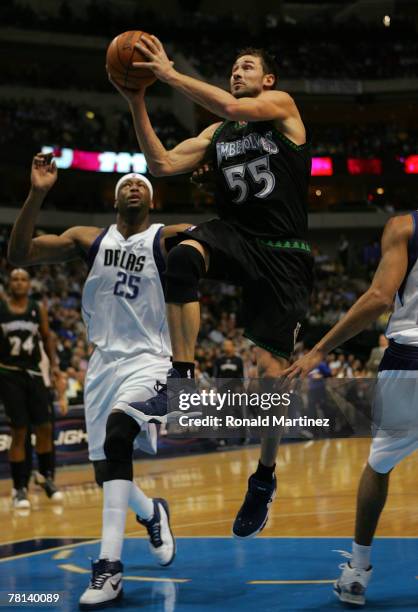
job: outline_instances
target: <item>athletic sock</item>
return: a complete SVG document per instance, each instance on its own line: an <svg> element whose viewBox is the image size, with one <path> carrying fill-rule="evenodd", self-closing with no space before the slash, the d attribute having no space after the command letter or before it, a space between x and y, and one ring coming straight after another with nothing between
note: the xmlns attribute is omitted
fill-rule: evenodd
<svg viewBox="0 0 418 612"><path fill-rule="evenodd" d="M54 456L52 451L45 453L37 453L38 467L40 474L46 478L53 478L54 474Z"/></svg>
<svg viewBox="0 0 418 612"><path fill-rule="evenodd" d="M132 481L128 480L117 479L103 482L103 511L102 538L99 559L107 559L111 561L120 560L124 536L127 510L130 494L132 487Z"/></svg>
<svg viewBox="0 0 418 612"><path fill-rule="evenodd" d="M276 464L270 467L263 464L259 460L257 469L254 474L254 478L261 481L271 484L274 479L274 473Z"/></svg>
<svg viewBox="0 0 418 612"><path fill-rule="evenodd" d="M195 364L193 362L173 361L172 364L174 369L180 374L181 378L185 378L194 379L195 371L194 373L195 368Z"/></svg>
<svg viewBox="0 0 418 612"><path fill-rule="evenodd" d="M366 570L370 568L371 546L366 546L360 545L353 541L352 546L352 558L350 561L350 566L355 568L362 569Z"/></svg>
<svg viewBox="0 0 418 612"><path fill-rule="evenodd" d="M129 506L141 519L148 520L153 517L154 511L154 507L152 499L146 496L142 490L137 486L135 482L132 482L129 499Z"/></svg>
<svg viewBox="0 0 418 612"><path fill-rule="evenodd" d="M26 486L27 485L26 466L26 462L24 461L14 462L10 461L10 466L11 474L13 482L13 485L16 490Z"/></svg>

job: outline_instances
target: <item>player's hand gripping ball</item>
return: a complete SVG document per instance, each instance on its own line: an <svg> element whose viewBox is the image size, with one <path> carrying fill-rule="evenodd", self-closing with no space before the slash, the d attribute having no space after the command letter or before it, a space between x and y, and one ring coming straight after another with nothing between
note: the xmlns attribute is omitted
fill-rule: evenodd
<svg viewBox="0 0 418 612"><path fill-rule="evenodd" d="M107 49L106 60L106 66L112 80L121 87L135 91L147 87L155 82L156 78L152 71L144 67L136 68L132 66L132 62L145 62L148 60L134 44L141 42L141 37L144 39L149 38L149 34L142 31L127 31L114 38Z"/></svg>

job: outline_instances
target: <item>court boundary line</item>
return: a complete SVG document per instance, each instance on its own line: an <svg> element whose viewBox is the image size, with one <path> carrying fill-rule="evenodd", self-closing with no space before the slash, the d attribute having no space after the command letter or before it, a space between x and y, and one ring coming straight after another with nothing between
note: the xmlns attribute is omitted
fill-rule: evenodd
<svg viewBox="0 0 418 612"><path fill-rule="evenodd" d="M93 539L87 539L83 541L59 546L37 551L33 551L28 553L21 553L0 559L0 564L9 561L11 561L23 558L27 558L43 554L47 554L61 550L71 549L90 544L100 543L101 538L95 538ZM270 537L265 536L258 538L259 540L286 539L345 539L352 540L354 536L272 536ZM232 536L180 536L175 539L218 539L239 540ZM374 539L418 539L418 536L379 536ZM148 539L147 537L137 536L139 537L132 536L125 539ZM59 539L59 537L48 536L40 539ZM23 541L31 541L26 539L17 541L16 543Z"/></svg>

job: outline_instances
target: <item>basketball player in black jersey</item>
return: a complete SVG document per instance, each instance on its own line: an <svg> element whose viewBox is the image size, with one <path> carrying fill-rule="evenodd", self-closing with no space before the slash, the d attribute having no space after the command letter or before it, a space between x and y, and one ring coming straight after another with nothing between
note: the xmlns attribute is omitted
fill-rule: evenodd
<svg viewBox="0 0 418 612"><path fill-rule="evenodd" d="M312 283L312 260L307 239L307 198L311 161L304 125L294 101L287 93L275 90L278 76L275 59L263 50L250 48L238 53L232 67L229 92L179 73L168 58L161 42L153 36L137 45L148 61L133 66L150 68L159 80L166 83L222 119L205 129L199 136L184 141L171 150L166 150L156 135L148 117L143 89L133 92L115 85L129 103L139 144L152 175L167 176L190 172L203 163L209 162L214 169L215 195L219 218L202 224L178 236L178 244L168 253L166 299L173 353L173 367L169 377L193 377L194 350L200 322L198 283L203 276L242 285L245 335L256 343L259 377L278 378L286 366L307 307ZM261 531L267 522L268 510L276 489L274 470L280 435L262 438L260 460L256 473L250 477L247 495L234 523L233 532L237 537L251 537ZM163 420L167 410L167 390L163 387L157 396L145 403L135 404L135 408L147 419Z"/></svg>
<svg viewBox="0 0 418 612"><path fill-rule="evenodd" d="M22 269L15 269L10 273L9 288L9 296L0 301L0 397L4 404L6 413L10 423L12 439L9 455L10 466L13 483L13 505L18 508L30 508L30 502L27 495L28 480L30 475L27 470L25 442L28 431L32 426L36 437L36 449L40 478L39 482L49 498L59 502L62 497L53 480L54 468L51 404L48 390L44 383L40 367L41 358L40 339L42 341L54 375L58 375L58 367L55 349L49 330L48 317L45 307L29 297L30 283L29 273Z"/></svg>

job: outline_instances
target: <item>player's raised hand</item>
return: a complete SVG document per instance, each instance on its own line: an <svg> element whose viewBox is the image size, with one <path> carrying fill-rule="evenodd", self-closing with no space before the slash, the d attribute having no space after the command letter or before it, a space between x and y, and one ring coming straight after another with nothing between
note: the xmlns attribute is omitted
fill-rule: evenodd
<svg viewBox="0 0 418 612"><path fill-rule="evenodd" d="M53 153L44 154L42 153L37 153L33 159L31 171L31 182L33 190L43 193L47 193L55 183L57 179L57 170L55 162L53 160Z"/></svg>
<svg viewBox="0 0 418 612"><path fill-rule="evenodd" d="M121 86L120 84L113 80L109 72L107 71L109 81L126 100L130 103L135 102L135 101L144 97L146 86L144 86L136 90L135 90Z"/></svg>
<svg viewBox="0 0 418 612"><path fill-rule="evenodd" d="M281 376L285 376L288 380L292 380L296 378L303 378L307 376L309 372L318 366L324 358L324 353L315 349L313 349L302 357L296 361L282 372L281 371Z"/></svg>
<svg viewBox="0 0 418 612"><path fill-rule="evenodd" d="M145 68L151 70L159 80L165 82L169 79L174 70L173 66L174 62L170 61L162 44L156 36L150 35L149 37L141 36L141 43L136 43L135 45L142 54L147 58L147 62L133 62L132 65L135 68Z"/></svg>

